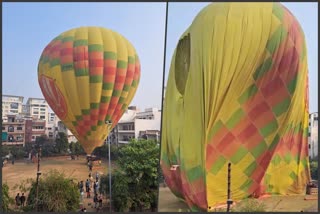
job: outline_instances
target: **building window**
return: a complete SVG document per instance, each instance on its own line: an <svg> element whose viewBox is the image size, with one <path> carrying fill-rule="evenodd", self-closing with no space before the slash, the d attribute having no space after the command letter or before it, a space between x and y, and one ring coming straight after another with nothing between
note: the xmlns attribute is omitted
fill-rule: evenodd
<svg viewBox="0 0 320 214"><path fill-rule="evenodd" d="M33 126L32 129L41 130L45 128L42 126Z"/></svg>
<svg viewBox="0 0 320 214"><path fill-rule="evenodd" d="M39 112L38 111L34 111L33 114L39 114Z"/></svg>
<svg viewBox="0 0 320 214"><path fill-rule="evenodd" d="M40 111L46 111L46 109L44 108L40 108Z"/></svg>
<svg viewBox="0 0 320 214"><path fill-rule="evenodd" d="M22 142L23 140L23 139L22 135L17 136L16 138L18 142Z"/></svg>
<svg viewBox="0 0 320 214"><path fill-rule="evenodd" d="M309 143L309 149L311 149L311 145Z"/></svg>
<svg viewBox="0 0 320 214"><path fill-rule="evenodd" d="M23 127L19 126L18 128L17 126L17 130L21 130L19 131L23 130Z"/></svg>
<svg viewBox="0 0 320 214"><path fill-rule="evenodd" d="M14 137L11 135L9 135L8 138L8 142L14 142Z"/></svg>
<svg viewBox="0 0 320 214"><path fill-rule="evenodd" d="M14 127L13 126L9 126L8 128L8 132L14 132Z"/></svg>
<svg viewBox="0 0 320 214"><path fill-rule="evenodd" d="M45 116L40 116L40 119L45 119Z"/></svg>
<svg viewBox="0 0 320 214"><path fill-rule="evenodd" d="M6 130L6 127L2 127L2 130Z"/></svg>

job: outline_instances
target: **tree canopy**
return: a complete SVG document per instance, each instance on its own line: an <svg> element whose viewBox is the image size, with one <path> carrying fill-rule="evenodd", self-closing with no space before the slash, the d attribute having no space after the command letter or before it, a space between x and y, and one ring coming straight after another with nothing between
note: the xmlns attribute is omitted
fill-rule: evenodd
<svg viewBox="0 0 320 214"><path fill-rule="evenodd" d="M125 211L129 210L134 211L152 210L156 208L157 203L158 185L158 179L159 151L159 146L156 142L148 140L133 140L128 144L118 149L118 158L116 162L117 169L112 172L112 200L115 211ZM101 180L103 184L101 186L106 194L108 194L108 175Z"/></svg>

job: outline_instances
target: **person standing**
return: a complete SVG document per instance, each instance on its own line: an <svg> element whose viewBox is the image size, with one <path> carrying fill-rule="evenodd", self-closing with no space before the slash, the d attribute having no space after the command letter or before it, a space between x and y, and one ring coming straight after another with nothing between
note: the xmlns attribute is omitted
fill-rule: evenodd
<svg viewBox="0 0 320 214"><path fill-rule="evenodd" d="M98 194L95 194L94 198L93 199L94 205L95 203L94 208L98 208Z"/></svg>
<svg viewBox="0 0 320 214"><path fill-rule="evenodd" d="M20 203L20 193L17 193L16 198L15 196L16 207L19 207Z"/></svg>
<svg viewBox="0 0 320 214"><path fill-rule="evenodd" d="M90 193L91 189L90 186L86 189L87 197L87 198L91 198L91 194Z"/></svg>
<svg viewBox="0 0 320 214"><path fill-rule="evenodd" d="M90 187L90 183L89 179L87 179L85 184L86 188L86 192L88 192L88 188Z"/></svg>
<svg viewBox="0 0 320 214"><path fill-rule="evenodd" d="M95 193L98 193L99 191L99 184L97 180L95 183L96 184L95 189Z"/></svg>
<svg viewBox="0 0 320 214"><path fill-rule="evenodd" d="M20 198L21 206L22 207L24 207L26 199L26 196L25 198L24 194L23 192Z"/></svg>

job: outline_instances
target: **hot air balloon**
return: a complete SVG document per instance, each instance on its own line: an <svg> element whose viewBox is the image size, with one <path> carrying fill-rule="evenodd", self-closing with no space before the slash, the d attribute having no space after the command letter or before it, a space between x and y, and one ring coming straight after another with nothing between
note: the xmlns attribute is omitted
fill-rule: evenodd
<svg viewBox="0 0 320 214"><path fill-rule="evenodd" d="M111 30L99 27L80 27L64 32L52 40L45 48L42 53L38 66L38 79L41 90L46 100L51 108L78 140L87 154L91 154L94 149L102 145L108 134L117 123L124 112L132 100L137 89L140 77L140 65L138 56L134 48L130 42L121 35Z"/></svg>
<svg viewBox="0 0 320 214"><path fill-rule="evenodd" d="M161 166L167 185L176 196L184 200L192 210L209 211L216 207L227 203L227 190L228 164L231 163L231 199L235 201L253 196L257 197L267 194L304 194L306 185L310 179L308 156L308 83L306 45L303 32L297 20L281 3L213 3L204 8L196 17L180 38L173 55L164 99L161 148Z"/></svg>

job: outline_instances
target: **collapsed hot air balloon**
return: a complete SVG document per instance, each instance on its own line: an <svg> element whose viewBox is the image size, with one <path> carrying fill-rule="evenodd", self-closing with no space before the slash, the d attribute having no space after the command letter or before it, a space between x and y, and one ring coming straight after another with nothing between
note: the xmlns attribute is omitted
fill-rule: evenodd
<svg viewBox="0 0 320 214"><path fill-rule="evenodd" d="M121 35L115 32L104 28L96 27L80 27L64 32L50 42L44 50L39 61L38 68L38 81L43 94L49 105L56 114L79 141L87 154L91 154L95 148L101 146L111 130L115 126L133 98L139 82L140 76L140 65L138 56L134 48L130 42Z"/></svg>
<svg viewBox="0 0 320 214"><path fill-rule="evenodd" d="M231 198L236 201L253 196L257 197L266 194L304 194L306 185L310 179L307 136L308 132L308 83L306 45L303 32L294 16L280 3L212 3L201 11L180 38L172 58L164 102L161 149L161 166L167 185L176 196L185 200L191 209L208 211L227 202L227 164L232 163L231 180Z"/></svg>

